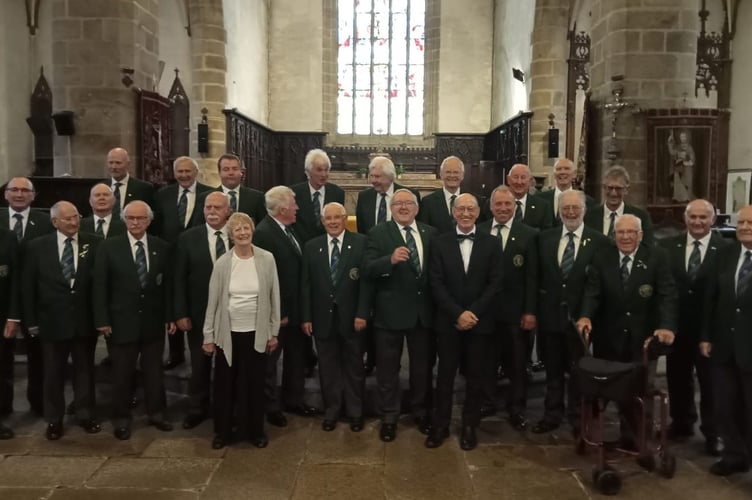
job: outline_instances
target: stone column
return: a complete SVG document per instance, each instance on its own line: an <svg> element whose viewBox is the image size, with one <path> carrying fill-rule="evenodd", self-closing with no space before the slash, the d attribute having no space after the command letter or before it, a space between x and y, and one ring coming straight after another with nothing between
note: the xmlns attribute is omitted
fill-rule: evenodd
<svg viewBox="0 0 752 500"><path fill-rule="evenodd" d="M567 39L569 8L569 0L536 0L535 5L535 17L532 38L532 58L529 79L530 91L530 108L533 113L530 136L529 165L534 172L550 172L555 159L548 159L548 144L549 114L555 114L555 125L559 130L560 156L564 156L566 140L566 106L567 62L569 43Z"/></svg>
<svg viewBox="0 0 752 500"><path fill-rule="evenodd" d="M226 139L225 117L222 112L227 101L226 75L227 65L225 49L226 45L226 32L224 25L223 0L190 0L189 5L191 24L192 82L192 99L191 106L192 113L191 152L197 151L197 125L201 120L200 110L205 107L208 111L209 137L209 153L202 156L199 160L201 181L213 185L219 185L216 164L217 158L225 153Z"/></svg>
<svg viewBox="0 0 752 500"><path fill-rule="evenodd" d="M699 30L698 3L694 0L653 0L640 2L616 2L612 0L593 0L592 10L591 55L591 84L596 124L591 130L597 130L599 134L595 157L589 160L589 169L597 168L597 180L605 168L613 164L623 165L630 173L631 183L629 202L644 206L646 199L645 125L643 116L625 108L617 114L616 145L618 149L617 158L608 160L608 151L612 130L611 115L603 111L603 105L613 101L613 75L623 75L623 100L647 108L691 107L695 105L694 90L694 78L696 67L696 38Z"/></svg>
<svg viewBox="0 0 752 500"><path fill-rule="evenodd" d="M120 145L128 150L134 163L138 161L136 146L136 104L133 92L121 83L121 67L133 68L134 86L152 91L158 69L158 5L156 0L115 0L92 2L88 0L52 0L52 46L53 58L51 82L56 110L73 110L76 134L72 139L72 175L88 177L104 177L107 150ZM57 137L55 147L55 175L67 172L67 138Z"/></svg>

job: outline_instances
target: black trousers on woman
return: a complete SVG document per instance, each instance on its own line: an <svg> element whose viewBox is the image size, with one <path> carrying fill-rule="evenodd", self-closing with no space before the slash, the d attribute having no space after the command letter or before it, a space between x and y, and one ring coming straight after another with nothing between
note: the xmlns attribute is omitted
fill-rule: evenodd
<svg viewBox="0 0 752 500"><path fill-rule="evenodd" d="M232 357L230 366L223 350L218 348L215 363L214 388L214 433L227 439L232 435L234 423L238 423L235 437L239 439L253 439L263 436L265 406L264 385L267 362L267 355L254 350L255 332L231 332L232 346Z"/></svg>

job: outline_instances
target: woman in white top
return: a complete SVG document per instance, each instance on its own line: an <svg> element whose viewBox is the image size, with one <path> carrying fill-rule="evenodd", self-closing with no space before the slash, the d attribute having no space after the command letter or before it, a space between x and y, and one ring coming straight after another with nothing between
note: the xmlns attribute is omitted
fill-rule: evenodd
<svg viewBox="0 0 752 500"><path fill-rule="evenodd" d="M259 448L267 447L268 440L264 432L264 384L268 353L277 348L277 339L280 323L280 308L279 287L275 262L271 253L252 245L254 226L252 219L244 213L235 213L228 219L227 227L235 247L216 261L210 281L205 323L203 350L209 355L216 353L214 383L214 418L215 436L211 446L216 449L223 448L232 438L233 425L237 422L237 439L246 439Z"/></svg>

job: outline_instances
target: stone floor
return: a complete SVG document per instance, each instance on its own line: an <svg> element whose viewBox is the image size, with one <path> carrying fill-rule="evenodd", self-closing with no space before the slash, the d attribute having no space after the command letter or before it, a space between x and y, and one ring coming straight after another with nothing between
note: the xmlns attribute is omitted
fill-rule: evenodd
<svg viewBox="0 0 752 500"><path fill-rule="evenodd" d="M210 449L211 427L210 421L189 432L178 427L169 434L146 427L142 409L137 409L131 441L115 441L110 423L105 421L100 435L86 435L76 426L67 426L65 436L57 442L47 442L43 436L45 424L26 412L24 364L17 364L16 412L8 422L16 430L17 438L0 442L0 500L52 499L168 500L209 499L436 499L584 499L602 496L592 487L590 462L574 453L568 430L541 436L514 431L500 416L484 420L479 430L480 447L470 452L461 451L455 434L440 449L428 450L423 445L424 438L406 416L399 424L397 441L386 445L378 439L378 420L372 417L363 433L352 433L345 423L329 434L320 430L320 420L290 416L287 429L267 428L271 445L262 451L244 443L217 451ZM713 459L702 455L702 441L698 438L672 448L679 460L675 479L668 480L639 468L633 461L618 465L624 479L621 498L699 499L726 500L752 498L752 475L736 476L729 480L710 476L707 470ZM182 416L186 370L182 368L168 374L169 402L178 425ZM537 375L531 391L529 416L536 418L542 413L542 376ZM98 374L103 415L107 408L106 373ZM315 403L319 397L315 379L307 380L308 402ZM373 392L374 378L368 378L369 395Z"/></svg>

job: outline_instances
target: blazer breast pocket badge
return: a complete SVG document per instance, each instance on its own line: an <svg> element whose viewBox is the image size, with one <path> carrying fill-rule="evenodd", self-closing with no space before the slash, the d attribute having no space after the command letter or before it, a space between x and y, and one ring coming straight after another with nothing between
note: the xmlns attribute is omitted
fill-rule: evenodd
<svg viewBox="0 0 752 500"><path fill-rule="evenodd" d="M7 265L1 265L0 268L0 277L7 277L9 273L9 266Z"/></svg>
<svg viewBox="0 0 752 500"><path fill-rule="evenodd" d="M516 254L518 255L514 255L512 262L515 267L522 267L524 264L524 256L520 254Z"/></svg>
<svg viewBox="0 0 752 500"><path fill-rule="evenodd" d="M652 296L653 294L653 287L649 285L645 284L646 285L641 285L638 290L639 295L644 298L648 298Z"/></svg>
<svg viewBox="0 0 752 500"><path fill-rule="evenodd" d="M355 267L349 270L349 278L352 280L358 280L359 278L359 268Z"/></svg>

